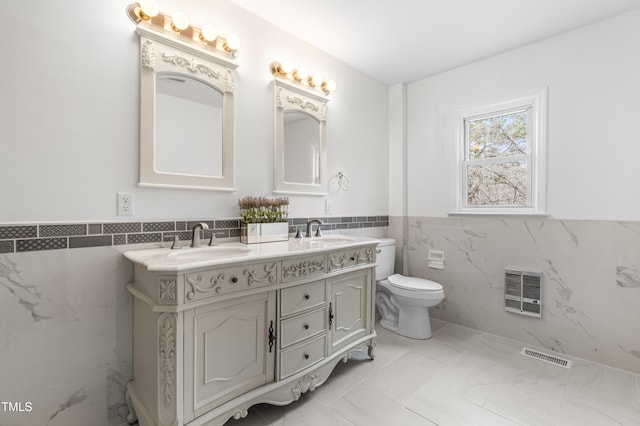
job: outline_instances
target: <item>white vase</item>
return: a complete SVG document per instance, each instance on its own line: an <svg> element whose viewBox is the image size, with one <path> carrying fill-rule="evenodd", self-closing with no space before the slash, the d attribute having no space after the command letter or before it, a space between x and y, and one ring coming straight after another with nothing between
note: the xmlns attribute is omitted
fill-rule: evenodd
<svg viewBox="0 0 640 426"><path fill-rule="evenodd" d="M249 244L282 241L287 241L289 237L289 227L288 222L264 223L249 223L241 222L240 226L241 242Z"/></svg>

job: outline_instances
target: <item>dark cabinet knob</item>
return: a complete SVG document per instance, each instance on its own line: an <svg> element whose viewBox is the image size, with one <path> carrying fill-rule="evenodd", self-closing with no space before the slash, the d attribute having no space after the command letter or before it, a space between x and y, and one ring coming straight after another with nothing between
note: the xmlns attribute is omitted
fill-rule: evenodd
<svg viewBox="0 0 640 426"><path fill-rule="evenodd" d="M309 294L305 294L304 297L305 300L309 300L310 299L310 295Z"/></svg>
<svg viewBox="0 0 640 426"><path fill-rule="evenodd" d="M305 330L308 330L310 328L309 324L304 324L304 326L303 326Z"/></svg>
<svg viewBox="0 0 640 426"><path fill-rule="evenodd" d="M305 359L309 359L310 355L309 353L304 353L304 357Z"/></svg>
<svg viewBox="0 0 640 426"><path fill-rule="evenodd" d="M351 257L350 258L351 261L355 261L355 256L353 256Z"/></svg>
<svg viewBox="0 0 640 426"><path fill-rule="evenodd" d="M232 277L231 280L232 283L236 283L238 282L238 278L236 277Z"/></svg>

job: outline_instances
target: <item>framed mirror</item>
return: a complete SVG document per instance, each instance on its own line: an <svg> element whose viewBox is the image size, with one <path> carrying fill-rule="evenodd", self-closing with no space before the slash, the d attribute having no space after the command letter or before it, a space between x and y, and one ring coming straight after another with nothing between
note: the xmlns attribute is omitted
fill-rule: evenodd
<svg viewBox="0 0 640 426"><path fill-rule="evenodd" d="M234 191L233 152L234 83L232 70L237 66L229 60L215 56L210 52L193 45L146 28L139 24L137 32L140 36L140 58L141 62L140 79L140 165L139 186L145 186L228 191Z"/></svg>
<svg viewBox="0 0 640 426"><path fill-rule="evenodd" d="M317 195L327 195L326 188L326 173L325 169L326 157L325 135L327 99L320 95L306 90L288 82L275 78L274 87L274 192L286 194Z"/></svg>

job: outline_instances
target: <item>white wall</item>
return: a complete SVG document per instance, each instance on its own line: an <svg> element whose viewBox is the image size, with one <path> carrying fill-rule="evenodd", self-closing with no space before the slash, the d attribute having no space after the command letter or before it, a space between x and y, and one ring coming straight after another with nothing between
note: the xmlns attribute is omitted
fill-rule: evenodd
<svg viewBox="0 0 640 426"><path fill-rule="evenodd" d="M548 85L548 186L547 199L548 213L556 219L640 220L640 188L638 184L637 162L640 157L640 134L636 128L640 114L640 55L635 54L640 36L640 12L634 12L587 27L408 85L408 150L409 216L445 217L449 208L449 146L455 143L453 114L455 107Z"/></svg>
<svg viewBox="0 0 640 426"><path fill-rule="evenodd" d="M387 151L387 87L226 1L207 2L202 0L159 1L161 10L170 14L178 8L188 14L196 26L212 21L222 35L233 32L239 35L242 44L236 72L235 174L237 191L233 193L147 188L137 187L139 78L138 41L134 25L124 13L129 0L113 0L102 2L36 0L28 3L14 2L4 4L0 48L4 57L0 81L2 148L0 223L117 220L116 211L116 192L135 193L135 217L126 220L185 218L238 217L236 200L246 195L270 195L273 187L273 109L270 62L289 59L336 80L339 88L330 97L327 126L328 172L334 176L339 170L347 173L352 183L350 192L329 195L334 201L334 215L382 215L388 212L388 159L378 153ZM290 216L324 216L324 198L291 196Z"/></svg>

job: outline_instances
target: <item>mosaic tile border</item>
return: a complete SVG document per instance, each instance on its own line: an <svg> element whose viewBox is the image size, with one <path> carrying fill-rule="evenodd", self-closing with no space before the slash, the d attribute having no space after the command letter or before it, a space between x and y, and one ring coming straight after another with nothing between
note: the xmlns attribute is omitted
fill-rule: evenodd
<svg viewBox="0 0 640 426"><path fill-rule="evenodd" d="M148 243L158 243L164 241L172 241L176 235L182 241L188 241L192 238L190 229L197 223L205 222L211 230L205 232L205 238L210 238L212 232L219 238L240 239L240 220L236 218L222 218L220 219L193 221L167 221L121 222L60 224L0 225L0 254L36 251ZM321 217L289 218L289 234L294 235L297 230L304 232L307 222L312 219L320 219L323 223L322 229L328 231L362 228L385 227L389 226L389 216L348 216L344 217Z"/></svg>

